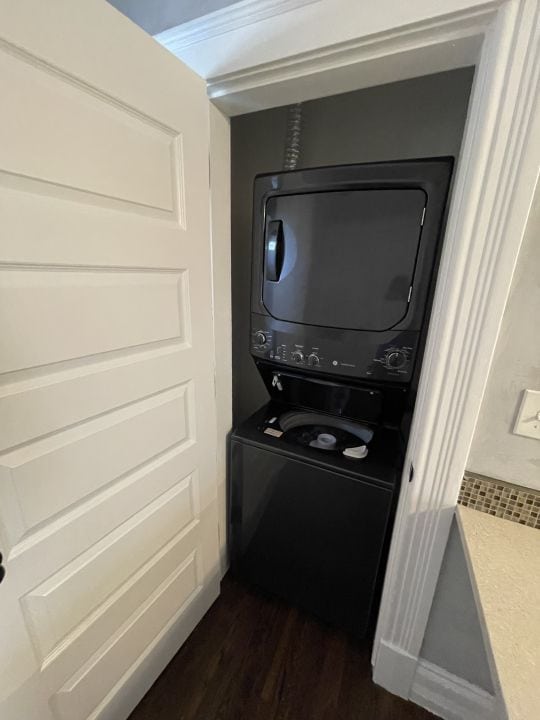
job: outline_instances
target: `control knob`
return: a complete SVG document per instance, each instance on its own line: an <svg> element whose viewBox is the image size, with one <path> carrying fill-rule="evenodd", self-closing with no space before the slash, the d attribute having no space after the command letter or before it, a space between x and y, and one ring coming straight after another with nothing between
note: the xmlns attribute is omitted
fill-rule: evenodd
<svg viewBox="0 0 540 720"><path fill-rule="evenodd" d="M299 363L303 361L304 360L304 356L303 352L299 350L296 350L291 353L291 357L295 362Z"/></svg>
<svg viewBox="0 0 540 720"><path fill-rule="evenodd" d="M320 362L320 359L316 353L312 353L308 356L307 360L309 366L315 367L319 366Z"/></svg>
<svg viewBox="0 0 540 720"><path fill-rule="evenodd" d="M401 351L390 351L386 356L385 364L387 368L393 370L402 368L407 362L407 358L406 354Z"/></svg>
<svg viewBox="0 0 540 720"><path fill-rule="evenodd" d="M267 339L266 334L262 331L256 331L254 334L254 338L255 344L260 345L265 345L267 341Z"/></svg>

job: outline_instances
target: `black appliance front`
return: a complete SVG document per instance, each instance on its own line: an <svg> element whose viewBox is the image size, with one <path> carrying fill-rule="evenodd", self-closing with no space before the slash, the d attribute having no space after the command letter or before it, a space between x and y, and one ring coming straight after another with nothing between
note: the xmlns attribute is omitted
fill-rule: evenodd
<svg viewBox="0 0 540 720"><path fill-rule="evenodd" d="M275 403L263 408L233 433L231 441L230 531L231 567L234 573L271 592L360 637L365 635L372 619L383 574L386 545L394 507L399 474L400 448L397 432L386 429L376 433L370 446L370 454L362 461L350 459L339 453L329 455L324 451L284 439L279 433L268 435L264 433L266 419L281 412Z"/></svg>
<svg viewBox="0 0 540 720"><path fill-rule="evenodd" d="M453 163L452 157L434 159L329 167L258 176L254 185L253 257L251 315L251 353L256 357L282 366L295 365L309 373L323 373L374 381L407 383L411 380L420 344Z"/></svg>

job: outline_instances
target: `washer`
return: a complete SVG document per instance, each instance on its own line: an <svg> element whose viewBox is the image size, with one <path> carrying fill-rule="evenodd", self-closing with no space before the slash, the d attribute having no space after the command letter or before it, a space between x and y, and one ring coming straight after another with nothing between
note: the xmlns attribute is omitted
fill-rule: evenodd
<svg viewBox="0 0 540 720"><path fill-rule="evenodd" d="M403 456L403 444L398 430L384 427L376 429L368 446L369 452L365 458L349 458L340 451L329 452L288 438L279 426L279 418L291 412L291 407L270 402L234 431L231 441L230 529L231 570L246 580L311 612L322 619L345 629L358 637L363 637L369 629L384 573L388 533L393 517Z"/></svg>

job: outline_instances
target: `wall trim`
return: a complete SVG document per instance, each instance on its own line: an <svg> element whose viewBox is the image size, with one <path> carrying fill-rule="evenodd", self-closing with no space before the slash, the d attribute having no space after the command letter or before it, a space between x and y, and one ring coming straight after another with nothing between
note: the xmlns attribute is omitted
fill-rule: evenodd
<svg viewBox="0 0 540 720"><path fill-rule="evenodd" d="M312 4L320 0L242 0L230 5L159 33L153 36L158 42L175 54L192 45L274 16L283 14L309 4Z"/></svg>
<svg viewBox="0 0 540 720"><path fill-rule="evenodd" d="M409 696L412 701L446 720L495 720L502 717L499 704L496 697L481 688L466 681L433 664L421 659L418 663L412 687Z"/></svg>
<svg viewBox="0 0 540 720"><path fill-rule="evenodd" d="M234 73L208 78L208 93L210 98L219 105L222 97L224 102L233 95L309 76L340 68L353 67L361 63L370 70L367 64L381 60L387 65L393 55L399 63L402 53L412 53L420 49L440 45L444 33L444 42L454 46L453 58L449 58L442 70L474 64L481 46L474 38L481 38L493 19L495 11L491 3L485 6L471 8L436 20L430 19L401 28L373 34L330 46L241 69ZM355 80L356 88L377 84L368 78ZM263 41L264 27L253 29L256 41L258 32ZM466 52L456 51L456 41L466 48ZM419 64L419 68L412 68L412 73L423 74ZM320 92L317 86L314 97ZM429 67L429 73L436 71ZM299 95L300 100L308 99ZM467 37L471 41L465 44Z"/></svg>

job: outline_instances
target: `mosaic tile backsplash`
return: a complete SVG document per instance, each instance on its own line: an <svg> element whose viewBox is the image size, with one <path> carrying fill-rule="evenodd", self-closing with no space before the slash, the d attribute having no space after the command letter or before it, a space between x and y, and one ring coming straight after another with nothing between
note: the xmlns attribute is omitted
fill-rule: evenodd
<svg viewBox="0 0 540 720"><path fill-rule="evenodd" d="M467 473L463 480L457 503L485 513L531 527L540 529L540 492L489 478Z"/></svg>

